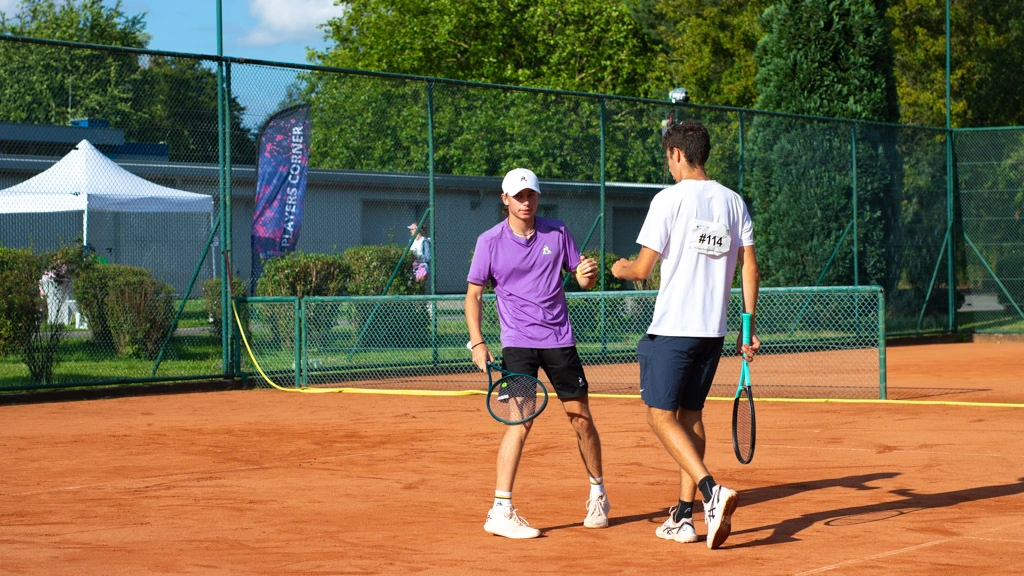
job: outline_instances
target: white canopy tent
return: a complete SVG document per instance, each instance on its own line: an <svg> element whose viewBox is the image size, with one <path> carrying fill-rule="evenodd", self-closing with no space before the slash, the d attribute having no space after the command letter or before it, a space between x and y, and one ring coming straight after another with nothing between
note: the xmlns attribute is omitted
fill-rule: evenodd
<svg viewBox="0 0 1024 576"><path fill-rule="evenodd" d="M144 213L213 213L213 200L211 196L193 193L158 185L134 175L111 160L84 138L75 148L47 170L19 184L0 191L0 213L83 212L82 243L88 243L88 216L90 211Z"/></svg>

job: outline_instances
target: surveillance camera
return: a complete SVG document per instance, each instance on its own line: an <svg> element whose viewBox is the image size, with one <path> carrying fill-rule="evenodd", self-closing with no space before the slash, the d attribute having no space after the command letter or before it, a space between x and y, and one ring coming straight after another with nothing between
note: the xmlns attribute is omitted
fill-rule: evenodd
<svg viewBox="0 0 1024 576"><path fill-rule="evenodd" d="M687 90L684 88L680 87L672 90L669 94L669 99L672 104L688 103L690 99Z"/></svg>

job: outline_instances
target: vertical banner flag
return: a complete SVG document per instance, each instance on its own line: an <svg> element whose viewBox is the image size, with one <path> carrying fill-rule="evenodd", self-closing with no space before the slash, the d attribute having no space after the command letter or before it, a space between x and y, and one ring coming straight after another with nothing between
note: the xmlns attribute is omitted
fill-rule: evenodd
<svg viewBox="0 0 1024 576"><path fill-rule="evenodd" d="M258 142L257 186L251 238L252 244L252 272L250 285L253 289L262 272L264 261L294 251L299 237L303 214L303 206L307 177L310 146L310 109L307 103L282 110L268 120L260 131Z"/></svg>

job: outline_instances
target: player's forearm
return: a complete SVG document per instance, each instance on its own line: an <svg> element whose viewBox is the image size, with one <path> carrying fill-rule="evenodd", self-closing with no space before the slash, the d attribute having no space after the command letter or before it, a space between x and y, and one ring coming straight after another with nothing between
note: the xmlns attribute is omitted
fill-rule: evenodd
<svg viewBox="0 0 1024 576"><path fill-rule="evenodd" d="M753 258L745 258L742 269L742 283L743 311L755 315L759 293L759 286L760 280L759 269L756 262Z"/></svg>
<svg viewBox="0 0 1024 576"><path fill-rule="evenodd" d="M484 340L482 333L481 323L482 313L482 296L471 294L467 294L464 306L466 322L471 344L476 344Z"/></svg>
<svg viewBox="0 0 1024 576"><path fill-rule="evenodd" d="M615 277L627 281L635 281L646 280L650 273L649 271L645 274L643 269L637 265L637 261L631 261L624 259L620 259L613 267L612 272Z"/></svg>

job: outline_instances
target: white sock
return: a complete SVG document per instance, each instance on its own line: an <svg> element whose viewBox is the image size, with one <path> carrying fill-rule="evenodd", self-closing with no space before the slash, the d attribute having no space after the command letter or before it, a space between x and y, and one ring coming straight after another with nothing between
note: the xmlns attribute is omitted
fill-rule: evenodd
<svg viewBox="0 0 1024 576"><path fill-rule="evenodd" d="M596 478L590 477L590 498L593 499L606 494L606 492L603 483L603 477Z"/></svg>
<svg viewBox="0 0 1024 576"><path fill-rule="evenodd" d="M496 508L503 507L512 507L512 493L510 490L509 492L499 491L496 490L493 505L492 507Z"/></svg>

